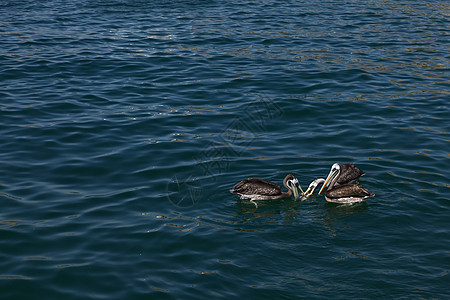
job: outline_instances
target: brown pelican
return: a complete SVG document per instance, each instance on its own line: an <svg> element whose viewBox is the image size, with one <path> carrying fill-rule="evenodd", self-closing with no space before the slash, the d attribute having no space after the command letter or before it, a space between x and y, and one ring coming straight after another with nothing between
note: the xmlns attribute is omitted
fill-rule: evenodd
<svg viewBox="0 0 450 300"><path fill-rule="evenodd" d="M362 176L366 173L353 164L344 164L336 163L333 164L329 173L319 193L320 194L325 187L328 190L334 188L332 187L350 183L354 183Z"/></svg>
<svg viewBox="0 0 450 300"><path fill-rule="evenodd" d="M368 198L376 196L369 191L358 184L354 184L348 183L337 186L333 188L328 188L325 193L325 197L326 201L336 203L345 203L349 204L363 201ZM311 182L303 196L307 198L312 195L315 190L319 184L325 184L321 187L325 186L326 180L322 178L318 178Z"/></svg>
<svg viewBox="0 0 450 300"><path fill-rule="evenodd" d="M303 191L297 179L292 174L288 174L284 179L283 183L284 187L289 191L285 192L282 192L281 187L277 184L261 179L255 178L251 178L245 179L240 182L234 186L235 187L229 191L232 193L240 195L241 199L263 200L290 198L293 194L295 199L299 199L299 193L296 187L299 187L303 195Z"/></svg>
<svg viewBox="0 0 450 300"><path fill-rule="evenodd" d="M303 197L308 198L313 194L315 190L318 186L319 185L324 183L325 181L325 179L323 178L318 178L314 180L309 184L309 185L307 189L302 195Z"/></svg>

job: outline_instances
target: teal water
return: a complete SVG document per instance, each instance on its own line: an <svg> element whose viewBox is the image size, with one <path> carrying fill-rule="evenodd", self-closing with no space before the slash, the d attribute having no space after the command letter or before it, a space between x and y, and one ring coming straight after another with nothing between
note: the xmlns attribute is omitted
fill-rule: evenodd
<svg viewBox="0 0 450 300"><path fill-rule="evenodd" d="M450 241L449 196L449 64L448 43L450 7L447 1L209 1L205 0L181 1L10 1L0 0L0 298L5 299L183 299L278 299L313 298L440 299L449 298ZM304 189L315 177L326 176L333 162L355 163L367 174L359 181L377 196L354 206L333 205L317 194L303 202L288 199L262 202L258 207L227 192L244 177L260 177L280 183L288 172L296 175Z"/></svg>

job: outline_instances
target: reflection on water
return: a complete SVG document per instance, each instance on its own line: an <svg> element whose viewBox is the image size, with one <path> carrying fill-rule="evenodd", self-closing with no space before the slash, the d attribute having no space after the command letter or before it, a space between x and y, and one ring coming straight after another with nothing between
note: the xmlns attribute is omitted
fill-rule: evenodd
<svg viewBox="0 0 450 300"><path fill-rule="evenodd" d="M281 200L270 200L254 201L247 199L240 199L240 197L237 201L238 212L237 213L239 218L244 222L252 221L272 216L277 216L281 215L281 210L278 208L281 203Z"/></svg>
<svg viewBox="0 0 450 300"><path fill-rule="evenodd" d="M301 202L290 199L274 200L251 201L246 199L238 199L236 203L238 208L238 217L244 222L259 220L262 224L274 223L288 225L286 224L291 224L298 219L298 213L301 206Z"/></svg>
<svg viewBox="0 0 450 300"><path fill-rule="evenodd" d="M368 210L368 206L367 202L363 201L364 202L360 202L353 204L339 204L326 202L324 206L326 210L328 213L327 217L324 219L329 223L331 223L335 221L346 217L352 215L367 211Z"/></svg>
<svg viewBox="0 0 450 300"><path fill-rule="evenodd" d="M349 216L359 214L368 211L368 206L366 202L361 202L353 204L340 204L325 202L324 206L326 213L322 221L325 227L330 230L330 236L335 237L339 229L347 228L348 224L343 224L339 222Z"/></svg>
<svg viewBox="0 0 450 300"><path fill-rule="evenodd" d="M296 201L291 199L277 200L273 200L253 201L245 199L238 199L236 203L238 208L238 217L244 222L259 220L261 222L265 224L269 223L290 224L297 221L300 218L304 218L322 222L327 226L332 226L333 223L346 217L368 211L368 204L363 202L352 204L340 204L330 203L314 197L312 201ZM314 209L307 214L305 210L310 210ZM301 210L303 205L305 211Z"/></svg>
<svg viewBox="0 0 450 300"><path fill-rule="evenodd" d="M301 295L307 298L336 298L336 291L343 292L342 298L364 298L371 294L393 298L405 297L415 288L417 298L448 298L448 286L435 277L448 277L448 253L448 99L448 1L309 1L213 1L111 1L48 1L0 1L1 34L0 45L0 97L0 184L2 248L0 252L0 289L4 299L29 298L36 294L61 298L140 298L209 299L213 298L292 299ZM301 202L290 199L263 201L242 200L227 191L244 177L262 177L280 184L287 173L297 175L304 188L311 179L327 175L333 162L356 163L367 173L362 184L377 196L357 205L328 204L320 194Z"/></svg>

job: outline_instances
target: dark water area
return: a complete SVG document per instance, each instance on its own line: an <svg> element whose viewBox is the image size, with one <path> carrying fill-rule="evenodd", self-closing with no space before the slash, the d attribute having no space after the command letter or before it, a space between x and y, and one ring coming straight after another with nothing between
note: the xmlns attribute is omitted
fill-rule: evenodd
<svg viewBox="0 0 450 300"><path fill-rule="evenodd" d="M449 27L450 6L448 1L130 1L0 1L0 290L2 299L184 299L279 299L313 298L450 299L449 285L450 253L450 208ZM286 174L293 173L305 189L312 179L326 176L334 162L357 164L366 173L359 182L377 196L355 205L333 205L317 194L302 202L291 199L265 201L256 206L227 191L243 178L258 177L281 183Z"/></svg>

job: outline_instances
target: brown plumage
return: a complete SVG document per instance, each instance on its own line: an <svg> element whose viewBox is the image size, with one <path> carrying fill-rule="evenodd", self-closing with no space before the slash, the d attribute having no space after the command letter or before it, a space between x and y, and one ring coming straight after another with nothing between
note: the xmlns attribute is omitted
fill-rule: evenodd
<svg viewBox="0 0 450 300"><path fill-rule="evenodd" d="M339 203L355 203L363 201L368 198L375 196L368 190L364 188L358 184L352 184L349 183L337 186L331 188L327 188L325 194L325 198L328 202ZM326 180L322 178L318 178L311 182L307 190L303 195L306 199L307 198L312 195L314 191L320 184L325 184Z"/></svg>
<svg viewBox="0 0 450 300"><path fill-rule="evenodd" d="M376 196L368 190L364 188L358 184L342 184L344 185L337 186L325 192L325 198L328 202L339 203L353 203L360 202L370 197Z"/></svg>
<svg viewBox="0 0 450 300"><path fill-rule="evenodd" d="M289 198L294 194L295 197L298 198L298 194L297 187L299 187L298 180L292 174L288 174L285 178L283 182L284 187L289 191L285 192L282 192L281 186L272 182L262 179L255 178L251 178L245 179L240 182L234 186L235 187L229 191L232 193L240 195L241 199L262 200L276 199Z"/></svg>
<svg viewBox="0 0 450 300"><path fill-rule="evenodd" d="M336 163L333 164L324 184L319 192L320 195L323 189L331 189L336 186L349 183L355 183L359 178L366 174L362 170L353 164L344 164Z"/></svg>
<svg viewBox="0 0 450 300"><path fill-rule="evenodd" d="M365 172L353 164L339 164L338 162L338 164L340 168L340 173L336 181L337 185L340 185L348 183L353 183L357 181L361 176L365 175Z"/></svg>

